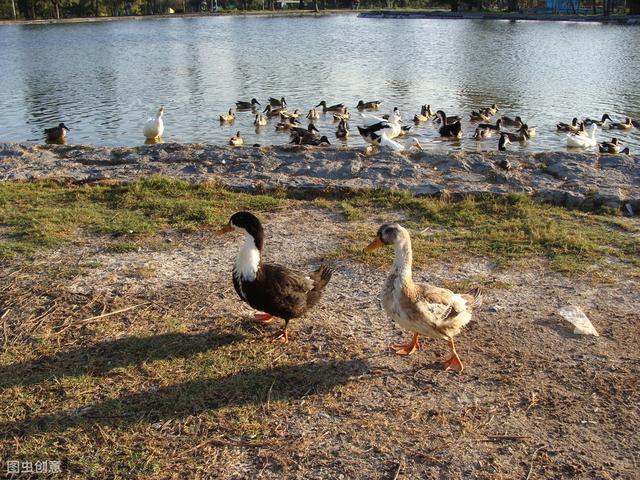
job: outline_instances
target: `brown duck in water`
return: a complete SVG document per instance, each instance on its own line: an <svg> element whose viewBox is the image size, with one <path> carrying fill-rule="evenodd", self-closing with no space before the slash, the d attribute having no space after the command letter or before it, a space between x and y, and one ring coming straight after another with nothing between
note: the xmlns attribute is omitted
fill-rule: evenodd
<svg viewBox="0 0 640 480"><path fill-rule="evenodd" d="M62 143L66 142L67 131L69 130L64 123L60 123L57 127L55 127L44 129L44 133L46 137L46 141L49 143Z"/></svg>
<svg viewBox="0 0 640 480"><path fill-rule="evenodd" d="M322 293L332 276L332 270L323 264L315 271L308 274L292 270L276 264L262 263L262 253L264 242L264 231L259 219L249 212L241 211L231 216L229 223L218 232L220 234L237 231L244 234L245 241L235 261L233 269L233 285L239 297L253 308L266 313L255 315L254 320L262 324L270 323L273 317L279 317L285 321L283 331L274 339L288 343L288 325L290 320L302 316L320 300Z"/></svg>

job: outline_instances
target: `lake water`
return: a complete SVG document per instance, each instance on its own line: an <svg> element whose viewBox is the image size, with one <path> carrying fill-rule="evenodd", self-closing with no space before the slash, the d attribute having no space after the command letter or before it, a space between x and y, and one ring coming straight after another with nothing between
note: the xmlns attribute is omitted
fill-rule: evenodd
<svg viewBox="0 0 640 480"><path fill-rule="evenodd" d="M640 31L637 27L579 23L510 22L506 21L364 19L351 14L319 17L207 17L77 24L0 26L0 141L42 142L42 130L63 121L71 130L69 143L131 146L143 143L142 124L161 104L166 107L164 141L224 143L239 129L250 144L284 144L289 136L275 131L275 120L256 133L251 113L240 112L234 124L221 126L217 118L238 100L256 98L264 105L267 98L285 96L290 107L306 111L321 100L354 107L359 99L383 101L382 113L398 106L408 124L423 103L464 117L465 138L459 142L441 141L432 123L414 127L415 134L428 149L496 149L497 139L479 143L470 138L475 127L468 119L468 112L495 102L501 106L501 114L521 116L530 126L536 126L539 134L526 145L511 147L530 151L565 150L565 135L555 131L554 123L578 117L599 117L606 112L620 122L627 116L640 118ZM640 130L614 133L635 152L640 151ZM336 144L335 125L329 115L316 123L320 130ZM349 145L364 145L356 130L358 118L352 118ZM600 132L599 138L611 137L611 132Z"/></svg>

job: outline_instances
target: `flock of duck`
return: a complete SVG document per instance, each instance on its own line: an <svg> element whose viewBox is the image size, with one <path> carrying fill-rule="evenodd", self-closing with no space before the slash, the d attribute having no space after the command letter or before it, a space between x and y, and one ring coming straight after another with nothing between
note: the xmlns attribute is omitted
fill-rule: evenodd
<svg viewBox="0 0 640 480"><path fill-rule="evenodd" d="M382 290L381 297L383 307L388 316L403 328L414 335L409 343L391 346L398 355L410 355L420 348L419 335L448 341L451 356L444 364L445 369L463 371L463 365L455 349L454 338L471 319L474 309L481 305L482 297L478 288L466 294L459 294L447 289L427 284L415 283L412 278L412 247L409 232L399 224L389 223L381 225L373 241L363 249L366 253L390 245L395 251L395 261ZM332 270L322 263L317 270L310 273L299 272L280 265L261 262L264 243L264 230L258 218L250 212L242 211L234 214L218 234L236 232L244 234L244 243L234 263L232 274L233 285L239 297L253 308L262 312L254 315L254 321L263 324L270 323L275 316L284 320L284 327L274 339L285 343L289 341L288 326L291 319L300 317L317 304L332 276Z"/></svg>
<svg viewBox="0 0 640 480"><path fill-rule="evenodd" d="M349 120L359 119L358 133L369 144L365 153L373 153L377 147L386 147L398 152L408 150L396 139L410 134L413 125L406 125L397 107L389 114L379 116L372 113L379 110L383 104L379 101L359 101L355 108L358 112L356 117L343 103L329 105L324 100L308 111L305 117L307 125L302 124L303 113L297 109L290 109L284 97L279 98L269 97L264 110L258 100L254 98L249 101L237 101L235 107L218 116L221 124L233 124L240 112L248 112L255 116L253 123L258 132L272 123L277 131L286 131L290 133L290 143L295 145L324 146L331 144L328 135L322 135L316 126L317 120L324 115L330 115L336 124L335 137L343 141L350 136ZM469 121L473 129L472 138L478 141L485 141L498 136L498 150L505 151L508 144L517 142L524 144L536 136L536 127L531 127L519 116L512 117L504 115L494 120L500 110L497 104L470 112ZM595 135L598 128L622 132L640 128L640 122L630 118L615 123L608 114L603 114L600 120L587 118L580 121L576 117L569 123L560 122L556 126L558 131L567 132L566 145L571 148L586 149L598 146L599 153L629 153L629 148L624 146L616 136L607 141L598 142ZM431 106L424 104L413 117L412 122L416 127L432 120L441 138L455 140L463 137L462 117L458 115L449 116L442 110L432 111ZM143 134L149 144L159 142L164 132L164 107L161 106L154 117L148 119L143 127ZM48 143L63 143L69 129L61 122L57 127L46 129L45 133ZM231 146L245 145L245 138L238 132L228 140ZM410 138L409 149L424 149L415 137Z"/></svg>

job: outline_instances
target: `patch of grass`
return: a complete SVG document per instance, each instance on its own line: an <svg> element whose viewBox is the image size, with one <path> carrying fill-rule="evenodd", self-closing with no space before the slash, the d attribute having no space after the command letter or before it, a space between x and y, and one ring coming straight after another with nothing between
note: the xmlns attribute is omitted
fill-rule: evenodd
<svg viewBox="0 0 640 480"><path fill-rule="evenodd" d="M379 215L381 209L403 212L408 218L404 225L413 230L414 260L419 264L427 264L436 260L448 259L454 261L474 257L491 259L502 266L533 257L547 258L555 269L567 274L582 272L611 257L635 266L639 264L640 239L630 234L639 230L627 219L585 213L539 203L522 194L513 194L503 197L467 198L457 201L416 197L401 192L370 192L350 199L348 204L365 212ZM362 247L376 234L373 228L351 230L349 243L333 254L338 257L347 257L379 264L388 262L393 253L388 248L370 255L362 253ZM428 236L415 233L427 229L436 229L438 234Z"/></svg>
<svg viewBox="0 0 640 480"><path fill-rule="evenodd" d="M38 249L54 247L68 241L79 232L117 236L124 235L131 237L110 247L113 251L125 252L137 249L136 236L152 234L166 228L189 231L226 222L230 214L237 210L270 211L285 205L288 200L271 196L234 193L217 186L203 183L194 184L155 177L124 185L94 186L63 186L53 182L0 182L0 258L20 253L31 253Z"/></svg>
<svg viewBox="0 0 640 480"><path fill-rule="evenodd" d="M363 213L360 208L353 206L349 201L342 201L340 206L345 217L348 221L355 221L359 220L363 218Z"/></svg>

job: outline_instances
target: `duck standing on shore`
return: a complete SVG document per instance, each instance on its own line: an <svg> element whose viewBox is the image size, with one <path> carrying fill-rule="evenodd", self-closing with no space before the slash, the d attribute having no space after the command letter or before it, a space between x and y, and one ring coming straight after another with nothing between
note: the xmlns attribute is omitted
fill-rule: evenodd
<svg viewBox="0 0 640 480"><path fill-rule="evenodd" d="M407 344L395 345L391 347L400 355L409 355L420 348L419 334L448 341L452 355L444 364L445 369L463 371L463 365L456 351L453 339L471 319L474 309L481 304L482 297L478 288L468 294L457 294L450 290L426 284L415 284L412 278L412 247L409 232L398 224L383 224L378 230L376 237L364 250L370 252L386 245L392 246L396 252L393 266L384 285L381 296L383 307L388 316L406 330L413 332L412 341Z"/></svg>
<svg viewBox="0 0 640 480"><path fill-rule="evenodd" d="M162 118L164 112L164 108L165 107L161 106L158 111L155 117L152 117L147 120L143 127L143 134L147 140L153 140L161 137L164 131L164 124Z"/></svg>
<svg viewBox="0 0 640 480"><path fill-rule="evenodd" d="M256 315L253 320L265 324L270 323L273 317L281 318L285 321L283 331L274 339L288 343L288 325L291 319L300 317L317 304L332 275L332 270L322 263L317 270L308 274L295 271L279 265L262 262L262 252L264 244L264 230L258 218L250 212L242 211L232 215L227 225L218 231L219 234L237 231L244 234L245 241L234 263L233 272L233 285L241 299L255 309L266 313Z"/></svg>

